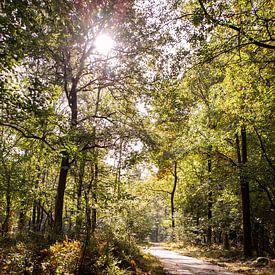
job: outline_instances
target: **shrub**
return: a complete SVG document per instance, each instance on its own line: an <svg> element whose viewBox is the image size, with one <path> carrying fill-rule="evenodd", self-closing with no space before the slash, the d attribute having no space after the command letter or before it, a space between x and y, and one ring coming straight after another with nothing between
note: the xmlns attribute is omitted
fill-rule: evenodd
<svg viewBox="0 0 275 275"><path fill-rule="evenodd" d="M41 253L47 256L45 261L42 264L43 271L53 272L54 274L75 273L78 268L81 251L80 245L80 241L69 241L67 235L66 238L63 242L56 242L55 244L51 245L49 249L44 249Z"/></svg>

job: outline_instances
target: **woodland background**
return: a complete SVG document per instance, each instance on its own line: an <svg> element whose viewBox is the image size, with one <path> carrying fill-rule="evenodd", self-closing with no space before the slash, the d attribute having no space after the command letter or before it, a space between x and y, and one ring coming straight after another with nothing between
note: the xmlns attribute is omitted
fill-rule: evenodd
<svg viewBox="0 0 275 275"><path fill-rule="evenodd" d="M124 274L126 268L134 268L138 253L135 243L147 241L180 241L186 244L206 245L223 245L224 249L236 248L242 250L245 257L274 255L275 240L274 131L274 2L267 0L234 0L226 1L182 0L160 1L108 0L97 1L81 0L7 0L1 2L0 17L0 133L0 181L1 269L8 271L52 274L60 272L78 272L82 274ZM100 33L108 33L116 43L108 54L97 53L94 43Z"/></svg>

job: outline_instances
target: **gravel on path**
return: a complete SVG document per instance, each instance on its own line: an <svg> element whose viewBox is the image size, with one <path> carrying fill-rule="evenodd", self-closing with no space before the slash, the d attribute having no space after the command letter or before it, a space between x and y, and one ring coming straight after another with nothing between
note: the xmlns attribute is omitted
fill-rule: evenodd
<svg viewBox="0 0 275 275"><path fill-rule="evenodd" d="M229 271L224 268L208 263L208 262L191 257L182 255L176 252L168 250L163 247L159 246L153 246L145 250L159 259L163 266L166 274L173 275L180 275L185 274L191 275L195 274L204 275L210 275L214 274L227 275L240 274L238 273L234 273Z"/></svg>

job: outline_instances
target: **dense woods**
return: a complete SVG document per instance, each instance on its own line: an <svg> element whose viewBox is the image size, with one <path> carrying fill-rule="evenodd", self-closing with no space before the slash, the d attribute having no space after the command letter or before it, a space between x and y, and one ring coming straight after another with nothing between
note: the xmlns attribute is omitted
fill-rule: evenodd
<svg viewBox="0 0 275 275"><path fill-rule="evenodd" d="M267 0L193 1L173 0L136 1L132 0L104 0L100 1L78 0L6 0L1 2L0 15L0 217L0 270L30 274L127 274L128 270L135 270L139 255L136 243L151 241L176 241L197 245L221 245L225 249L242 249L244 257L274 256L275 249L274 74L275 43L274 24L274 2Z"/></svg>

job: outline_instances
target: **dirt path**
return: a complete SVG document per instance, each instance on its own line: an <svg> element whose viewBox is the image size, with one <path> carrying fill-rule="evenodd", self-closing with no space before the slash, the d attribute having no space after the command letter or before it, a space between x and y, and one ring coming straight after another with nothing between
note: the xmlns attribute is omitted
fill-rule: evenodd
<svg viewBox="0 0 275 275"><path fill-rule="evenodd" d="M159 246L153 246L146 250L146 251L158 258L162 264L164 268L164 270L167 274L176 275L186 274L191 275L195 274L204 275L218 274L225 275L239 274L230 272L223 268L206 262L198 259L182 255L176 252L168 250L163 247Z"/></svg>

